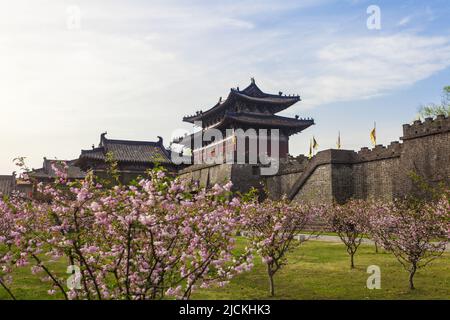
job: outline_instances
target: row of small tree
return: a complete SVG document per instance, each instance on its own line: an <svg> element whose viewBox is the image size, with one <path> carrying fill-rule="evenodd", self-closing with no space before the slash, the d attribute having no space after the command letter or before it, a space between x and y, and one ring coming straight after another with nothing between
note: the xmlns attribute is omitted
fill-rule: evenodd
<svg viewBox="0 0 450 320"><path fill-rule="evenodd" d="M39 185L33 200L17 194L0 200L0 284L12 298L16 298L10 287L12 270L17 267L29 266L33 272L49 285L49 294L60 293L65 299L162 299L169 296L187 300L196 288L205 288L211 285L224 285L237 274L250 270L253 266L253 254L258 253L267 269L270 294L275 294L274 276L287 261L287 254L308 238L297 237L309 222L319 219L324 221L328 229L336 232L346 246L353 269L355 254L365 235L394 254L410 274L410 288L414 288L413 279L415 272L443 253L447 241L449 226L449 193L431 203L411 206L402 202L394 203L355 201L332 206L290 203L284 200L278 201L267 200L262 202L251 196L236 197L231 191L231 183L204 190L170 177L162 170L150 171L148 177L130 185L100 183L90 174L83 182L71 182L67 180L66 166L53 166L58 177L53 184ZM64 259L74 273L67 282L67 274L61 274L51 262ZM249 240L248 249L235 251L235 237L241 231Z"/></svg>
<svg viewBox="0 0 450 320"><path fill-rule="evenodd" d="M386 250L393 254L409 274L409 283L410 289L415 289L413 279L417 270L424 267L433 260L441 256L445 250L450 234L450 198L447 191L434 201L426 202L396 201L392 202L352 200L343 205L335 205L324 209L322 216L330 230L335 231L344 244L350 257L350 266L354 269L354 256L364 237L371 239L376 245L380 245Z"/></svg>
<svg viewBox="0 0 450 320"><path fill-rule="evenodd" d="M323 222L323 230L335 232L342 241L350 258L350 267L355 268L354 257L364 238L371 239L375 243L393 254L409 274L409 283L410 289L415 289L413 280L417 270L424 267L433 260L441 256L445 250L450 234L450 197L448 192L444 192L441 197L433 201L424 203L405 201L392 202L353 200L341 205L317 205L295 204L284 201L274 201L268 200L262 203L254 202L245 204L241 209L247 231L247 235L267 266L270 293L274 296L274 284L273 275L287 262L285 254L303 243L308 237L299 237L299 230L303 230L308 223L319 220Z"/></svg>

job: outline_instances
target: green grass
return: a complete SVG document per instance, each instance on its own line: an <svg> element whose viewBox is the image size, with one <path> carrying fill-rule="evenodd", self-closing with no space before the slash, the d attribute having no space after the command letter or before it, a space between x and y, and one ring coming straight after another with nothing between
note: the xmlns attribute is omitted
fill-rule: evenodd
<svg viewBox="0 0 450 320"><path fill-rule="evenodd" d="M17 268L13 272L13 284L9 287L17 299L36 300L46 300L63 299L63 296L57 289L55 295L50 295L46 292L51 288L50 282L44 282L40 280L46 275L42 272L36 275L31 274L30 266ZM68 277L69 275L65 273L67 266L70 264L63 259L53 262L49 262L45 257L41 256L42 261L44 261L45 265L51 269L59 277ZM10 297L4 289L0 285L0 300L6 299L10 299Z"/></svg>
<svg viewBox="0 0 450 320"><path fill-rule="evenodd" d="M412 291L408 289L408 274L393 256L388 253L375 253L374 246L370 245L361 245L355 257L356 268L351 270L349 266L349 258L343 245L339 243L309 241L288 255L288 263L275 276L275 299L450 299L450 254L445 253L443 257L434 261L424 269L420 270L415 277L416 290ZM193 299L272 299L268 294L268 279L265 273L265 266L261 263L261 259L257 258L254 269L233 279L228 286L221 288L214 288L197 292L193 295ZM366 288L366 281L369 276L366 272L368 265L378 265L381 269L381 290L370 290Z"/></svg>
<svg viewBox="0 0 450 320"><path fill-rule="evenodd" d="M343 245L339 243L309 241L304 244L288 255L288 264L281 269L275 276L275 299L450 299L450 254L446 253L441 257L416 274L415 280L416 290L412 291L408 289L408 274L390 253L375 253L372 245L361 245L355 257L356 269L350 270L348 256ZM198 291L193 294L193 299L270 299L268 292L268 282L264 267L260 258L256 258L254 269L235 278L226 286L222 288L214 288ZM48 284L43 284L38 277L31 274L28 267L20 268L13 273L15 281L12 289L18 299L50 299L61 298L60 295L51 296L47 295ZM366 288L366 280L369 275L365 271L369 265L378 265L381 269L381 290L370 290ZM67 263L60 261L52 264L55 270L59 270L59 274L63 276ZM0 287L0 299L7 299L9 295ZM237 241L241 248L245 243L242 238Z"/></svg>

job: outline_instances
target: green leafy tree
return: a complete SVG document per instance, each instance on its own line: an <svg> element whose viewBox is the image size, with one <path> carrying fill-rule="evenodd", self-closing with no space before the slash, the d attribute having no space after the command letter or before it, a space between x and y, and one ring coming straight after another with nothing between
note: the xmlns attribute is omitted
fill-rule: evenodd
<svg viewBox="0 0 450 320"><path fill-rule="evenodd" d="M442 98L440 104L436 104L432 103L421 107L419 111L420 116L424 118L429 117L434 117L440 115L450 116L450 86L447 86L443 88Z"/></svg>

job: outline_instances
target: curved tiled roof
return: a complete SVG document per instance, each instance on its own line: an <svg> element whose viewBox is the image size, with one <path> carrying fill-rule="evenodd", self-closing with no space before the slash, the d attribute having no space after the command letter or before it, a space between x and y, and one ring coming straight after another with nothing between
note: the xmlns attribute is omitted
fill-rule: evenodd
<svg viewBox="0 0 450 320"><path fill-rule="evenodd" d="M298 119L279 116L275 115L271 115L252 113L232 113L228 112L225 116L223 121L234 120L234 122L247 124L252 125L262 125L268 127L279 127L300 128L304 129L314 124L314 120L310 119Z"/></svg>
<svg viewBox="0 0 450 320"><path fill-rule="evenodd" d="M235 89L231 89L226 101L220 101L210 109L204 112L200 112L195 115L189 116L184 116L183 121L192 123L195 121L199 121L204 118L226 110L237 100L241 100L250 101L266 105L270 105L273 113L279 112L300 101L300 96L296 95L288 96L282 95L281 93L277 95L265 93L257 86L252 79L252 83L242 91Z"/></svg>
<svg viewBox="0 0 450 320"><path fill-rule="evenodd" d="M61 166L61 162L65 162L67 165L67 174L69 179L83 179L86 177L86 173L79 168L75 165L77 160L53 160L44 158L43 167L32 171L31 174L34 178L43 179L52 179L56 177L56 174L53 168L53 165L59 167Z"/></svg>
<svg viewBox="0 0 450 320"><path fill-rule="evenodd" d="M291 118L280 116L267 114L253 113L246 113L242 112L238 113L232 112L226 112L222 120L210 128L218 128L228 124L231 122L257 128L261 127L270 128L288 129L289 132L294 133L299 133L315 123L313 119ZM174 140L175 143L190 145L193 140L197 137L201 140L205 132L206 131L198 131L188 136L182 137Z"/></svg>
<svg viewBox="0 0 450 320"><path fill-rule="evenodd" d="M81 157L96 160L105 160L105 155L104 148L102 147L98 148L94 148L91 150L81 150Z"/></svg>
<svg viewBox="0 0 450 320"><path fill-rule="evenodd" d="M164 147L161 142L140 141L118 140L107 139L103 134L102 136L100 146L91 150L82 150L81 153L80 159L87 159L105 161L107 153L111 152L115 160L121 162L150 163L171 163L169 152Z"/></svg>
<svg viewBox="0 0 450 320"><path fill-rule="evenodd" d="M15 179L14 175L0 175L0 195L7 195L11 193L14 189L15 185Z"/></svg>

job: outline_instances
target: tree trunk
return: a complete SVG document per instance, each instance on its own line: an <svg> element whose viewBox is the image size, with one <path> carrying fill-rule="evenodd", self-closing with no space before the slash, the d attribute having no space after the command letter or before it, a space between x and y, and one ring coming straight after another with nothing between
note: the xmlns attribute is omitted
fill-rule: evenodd
<svg viewBox="0 0 450 320"><path fill-rule="evenodd" d="M270 296L272 296L272 298L275 294L274 290L274 286L273 275L269 275L269 282Z"/></svg>
<svg viewBox="0 0 450 320"><path fill-rule="evenodd" d="M412 270L410 271L409 278L409 285L411 290L414 290L415 288L413 280L413 278L415 274L417 269L416 266L413 266Z"/></svg>
<svg viewBox="0 0 450 320"><path fill-rule="evenodd" d="M267 265L267 269L269 280L269 286L270 296L272 296L272 298L275 294L274 288L273 273L269 264Z"/></svg>
<svg viewBox="0 0 450 320"><path fill-rule="evenodd" d="M10 290L4 283L0 277L0 284L5 290L13 300L16 300L16 298Z"/></svg>
<svg viewBox="0 0 450 320"><path fill-rule="evenodd" d="M379 252L378 248L378 244L375 240L375 252L378 253Z"/></svg>
<svg viewBox="0 0 450 320"><path fill-rule="evenodd" d="M351 263L351 269L354 269L355 268L354 261L354 253L352 253L354 252L350 253Z"/></svg>

